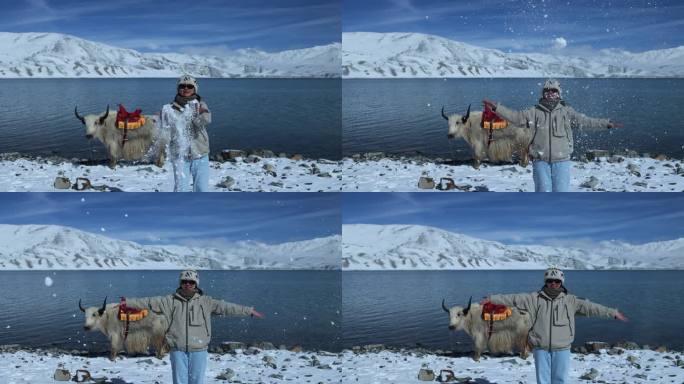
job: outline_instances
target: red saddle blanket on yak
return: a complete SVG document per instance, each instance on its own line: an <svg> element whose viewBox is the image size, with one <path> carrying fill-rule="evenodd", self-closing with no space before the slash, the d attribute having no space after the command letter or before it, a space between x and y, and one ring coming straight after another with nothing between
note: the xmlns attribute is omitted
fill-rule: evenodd
<svg viewBox="0 0 684 384"><path fill-rule="evenodd" d="M145 124L145 117L141 113L141 109L137 109L132 112L128 112L123 105L120 104L119 107L116 118L116 127L120 129L135 129Z"/></svg>
<svg viewBox="0 0 684 384"><path fill-rule="evenodd" d="M505 119L501 118L496 112L492 111L488 104L485 104L482 116L481 124L482 128L487 129L502 129L507 127L508 123Z"/></svg>
<svg viewBox="0 0 684 384"><path fill-rule="evenodd" d="M497 321L504 320L512 314L512 310L508 307L504 305L496 304L490 302L486 302L482 307L482 314L483 320L488 321Z"/></svg>

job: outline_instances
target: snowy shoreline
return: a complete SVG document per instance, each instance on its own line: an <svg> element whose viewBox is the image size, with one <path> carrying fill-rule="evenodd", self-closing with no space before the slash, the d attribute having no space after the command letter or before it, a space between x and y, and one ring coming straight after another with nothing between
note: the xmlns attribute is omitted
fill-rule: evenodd
<svg viewBox="0 0 684 384"><path fill-rule="evenodd" d="M227 353L210 353L206 375L208 383L240 382L245 383L271 383L292 382L331 383L348 382L371 383L417 383L420 370L431 370L437 376L441 370L451 370L461 383L508 383L535 382L533 357L522 359L516 356L491 357L485 354L478 363L468 355L420 349L388 349L379 344L344 350L338 353L277 349L260 349L252 347L232 350ZM4 345L0 350L0 371L4 373L6 383L37 383L50 382L56 369L67 369L72 377L78 369L86 369L94 378L107 377L107 383L136 383L147 384L169 382L171 372L168 355L161 360L151 357L121 357L114 362L103 356L86 356L53 350L31 349ZM609 383L640 382L681 383L684 378L684 363L681 352L663 350L632 349L633 344L626 343L621 347L605 347L584 353L573 352L570 373L571 382L582 380L596 380Z"/></svg>
<svg viewBox="0 0 684 384"><path fill-rule="evenodd" d="M32 349L13 346L0 346L0 372L2 372L3 382L9 384L54 382L52 377L57 369L67 370L70 377L74 377L77 370L87 370L94 379L107 377L103 383L118 383L154 384L171 382L171 369L168 354L161 360L152 356L130 357L119 357L114 363L104 356L87 356L54 349ZM269 383L292 382L339 383L340 374L339 369L340 362L338 354L323 351L311 352L298 350L264 349L250 347L243 349L236 349L226 353L209 353L206 373L207 383L239 382L244 383Z"/></svg>
<svg viewBox="0 0 684 384"><path fill-rule="evenodd" d="M468 164L449 160L435 159L419 156L388 156L381 152L352 155L342 160L342 190L346 192L444 192L436 189L442 177L453 179L455 188L448 191L455 192L533 192L532 166L522 167L516 164L493 165L484 163L477 170ZM570 185L570 192L608 191L613 192L684 192L684 162L679 159L670 159L661 155L654 158L632 154L611 154L606 151L593 151L597 156L582 155L581 159L573 160ZM418 187L421 177L431 178L435 185L431 187L430 183L423 188ZM443 180L443 185L447 185L447 180Z"/></svg>
<svg viewBox="0 0 684 384"><path fill-rule="evenodd" d="M171 163L167 161L162 169L151 164L120 164L113 170L103 163L93 164L85 160L77 159L68 159L55 156L45 157L12 153L0 154L0 192L61 192L76 191L75 187L79 178L86 178L92 187L84 191L169 192L173 191L173 176ZM290 157L274 157L266 151L261 151L262 156L234 150L239 155L222 161L211 160L209 166L209 190L220 192L238 191L289 192L339 192L341 188L341 171L339 162L325 159L304 159L297 155ZM79 189L85 184L81 179L78 183ZM58 182L56 178L65 178Z"/></svg>
<svg viewBox="0 0 684 384"><path fill-rule="evenodd" d="M444 192L436 189L442 178L452 179L454 184L450 192L534 192L531 165L524 167L514 164L493 165L484 163L477 170L468 163L421 156L407 156L387 155L381 152L358 154L338 160L261 156L244 152L242 156L210 161L209 191L309 192ZM0 154L0 192L39 192L74 191L78 178L86 178L92 186L85 191L168 192L173 191L172 168L168 161L162 169L150 164L120 164L114 170L101 163L93 164L85 160L23 155L15 153ZM684 192L684 161L659 155L654 158L632 154L610 154L605 151L596 151L600 155L588 158L585 154L573 161L570 185L570 192ZM421 177L430 178L434 185L424 188L418 187ZM56 187L56 178L66 178L69 186Z"/></svg>
<svg viewBox="0 0 684 384"><path fill-rule="evenodd" d="M405 351L401 352L382 350L375 352L366 352L359 355L345 350L342 355L342 376L350 382L371 383L419 383L418 374L423 369L432 371L437 377L442 369L453 371L457 383L504 384L535 383L534 361L531 356L524 360L517 356L491 357L486 356L476 363L470 356L454 357L419 351ZM615 348L606 349L586 354L572 353L569 377L571 383L579 382L634 383L656 382L661 383L681 383L684 378L684 363L680 352L661 352L643 349L633 350Z"/></svg>

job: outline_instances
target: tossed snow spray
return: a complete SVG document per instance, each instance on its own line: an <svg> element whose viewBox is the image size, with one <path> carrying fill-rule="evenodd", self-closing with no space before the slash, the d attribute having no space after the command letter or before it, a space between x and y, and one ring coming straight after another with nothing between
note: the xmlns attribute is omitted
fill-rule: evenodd
<svg viewBox="0 0 684 384"><path fill-rule="evenodd" d="M192 100L179 112L174 110L171 104L166 104L162 107L161 118L158 128L159 136L156 141L166 143L168 158L172 163L177 165L182 163L190 152L190 146L192 141L191 122L198 110L199 104L196 100ZM179 177L190 177L183 173L183 167L177 166L174 168Z"/></svg>

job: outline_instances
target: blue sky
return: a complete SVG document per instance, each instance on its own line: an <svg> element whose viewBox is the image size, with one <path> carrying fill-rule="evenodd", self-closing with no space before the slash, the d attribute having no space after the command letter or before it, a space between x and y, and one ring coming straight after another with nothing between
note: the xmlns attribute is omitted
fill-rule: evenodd
<svg viewBox="0 0 684 384"><path fill-rule="evenodd" d="M137 1L127 0L103 1L75 0L25 0L3 2L0 23L0 32L50 32L71 34L85 39L146 52L176 52L206 54L222 54L239 48L256 48L270 52L324 45L341 41L340 30L340 0L204 0L200 1L154 0Z"/></svg>
<svg viewBox="0 0 684 384"><path fill-rule="evenodd" d="M548 52L582 54L594 50L606 48L619 48L634 52L640 52L652 49L670 48L684 45L684 3L680 0L545 0L483 0L471 1L427 0L344 0L343 5L342 27L344 32L416 32L432 34L483 47L515 52Z"/></svg>
<svg viewBox="0 0 684 384"><path fill-rule="evenodd" d="M615 240L635 244L676 239L684 236L684 198L679 194L658 193L602 194L571 193L563 194L496 193L472 194L395 193L347 193L343 198L342 224L410 224L431 226L475 237L511 244L537 244L586 247L601 241Z"/></svg>
<svg viewBox="0 0 684 384"><path fill-rule="evenodd" d="M250 240L271 244L308 239L340 234L340 196L335 194L281 193L194 194L144 193L67 194L47 193L3 193L0 202L0 224L47 224L68 226L118 239L133 241L143 244L172 244L221 247L235 241Z"/></svg>

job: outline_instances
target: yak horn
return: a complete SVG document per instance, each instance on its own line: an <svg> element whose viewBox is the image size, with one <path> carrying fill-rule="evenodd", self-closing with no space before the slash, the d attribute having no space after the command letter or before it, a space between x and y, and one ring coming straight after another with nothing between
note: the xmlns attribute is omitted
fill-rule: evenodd
<svg viewBox="0 0 684 384"><path fill-rule="evenodd" d="M82 306L81 301L81 299L79 299L79 309L83 312L85 312L85 310Z"/></svg>
<svg viewBox="0 0 684 384"><path fill-rule="evenodd" d="M464 123L468 120L470 112L471 105L469 105L469 106L466 113L464 117L462 117L462 122Z"/></svg>
<svg viewBox="0 0 684 384"><path fill-rule="evenodd" d="M99 124L101 125L103 124L105 119L108 117L109 111L109 105L107 105L107 109L105 113L99 120Z"/></svg>
<svg viewBox="0 0 684 384"><path fill-rule="evenodd" d="M464 317L468 313L471 307L472 297L472 295L469 300L468 306L463 310Z"/></svg>
<svg viewBox="0 0 684 384"><path fill-rule="evenodd" d="M98 311L98 312L101 316L102 315L104 311L106 306L107 296L106 296L103 303L102 308L101 307Z"/></svg>
<svg viewBox="0 0 684 384"><path fill-rule="evenodd" d="M444 105L441 110L441 114L444 119L448 121L449 119L447 115L445 114L444 109Z"/></svg>
<svg viewBox="0 0 684 384"><path fill-rule="evenodd" d="M450 313L449 309L446 307L445 303L445 299L443 299L442 302L442 308L445 312Z"/></svg>
<svg viewBox="0 0 684 384"><path fill-rule="evenodd" d="M85 124L85 119L81 116L78 114L77 110L77 106L75 106L74 112L76 117L84 124Z"/></svg>

